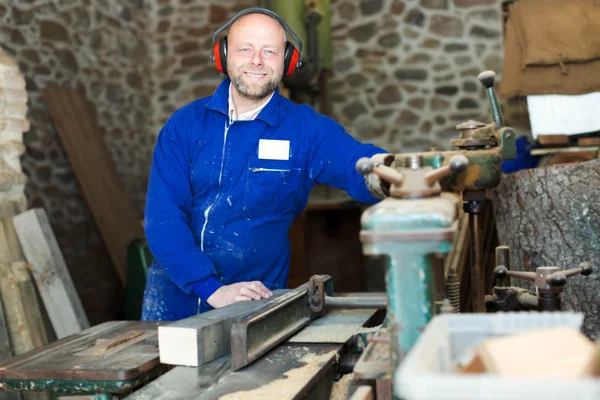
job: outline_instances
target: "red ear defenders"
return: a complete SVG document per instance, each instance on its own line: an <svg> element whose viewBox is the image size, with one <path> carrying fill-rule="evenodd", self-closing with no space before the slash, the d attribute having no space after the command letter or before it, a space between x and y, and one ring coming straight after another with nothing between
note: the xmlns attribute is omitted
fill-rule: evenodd
<svg viewBox="0 0 600 400"><path fill-rule="evenodd" d="M218 71L227 75L227 35L216 42L216 36L221 32L226 29L238 19L244 15L254 13L261 13L270 16L279 22L288 34L292 37L299 47L298 51L291 42L287 41L284 53L284 75L289 76L302 65L300 59L303 45L300 39L298 38L281 17L272 11L264 8L249 8L240 12L233 17L221 27L215 31L212 37L212 43L213 51L210 58L215 64Z"/></svg>

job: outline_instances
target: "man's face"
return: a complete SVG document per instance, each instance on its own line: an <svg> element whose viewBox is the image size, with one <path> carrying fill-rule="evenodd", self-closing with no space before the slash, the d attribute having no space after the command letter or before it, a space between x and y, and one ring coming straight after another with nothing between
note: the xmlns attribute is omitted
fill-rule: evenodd
<svg viewBox="0 0 600 400"><path fill-rule="evenodd" d="M285 34L283 28L271 17L261 14L249 14L236 21L229 30L228 37L227 72L236 90L243 96L252 100L261 100L268 96L275 90L282 78L283 72L285 41L284 43Z"/></svg>

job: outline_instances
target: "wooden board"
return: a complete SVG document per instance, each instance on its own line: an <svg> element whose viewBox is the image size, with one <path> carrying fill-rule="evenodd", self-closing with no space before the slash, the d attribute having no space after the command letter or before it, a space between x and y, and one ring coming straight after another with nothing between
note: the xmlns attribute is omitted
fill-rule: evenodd
<svg viewBox="0 0 600 400"><path fill-rule="evenodd" d="M14 225L13 217L25 210L26 205L23 198L12 201L3 202L0 206L0 213L4 222L4 231L11 263L10 264L13 275L18 278L20 295L26 308L26 317L27 323L34 347L41 346L49 342L50 337L53 337L52 329L44 320L44 311L37 292L36 291L33 278L25 261L25 256Z"/></svg>
<svg viewBox="0 0 600 400"><path fill-rule="evenodd" d="M231 349L231 329L234 319L258 308L290 291L283 289L273 291L273 298L235 303L229 306L214 310L178 321L172 322L159 327L158 333L161 363L186 366L199 366L230 353Z"/></svg>
<svg viewBox="0 0 600 400"><path fill-rule="evenodd" d="M4 307L6 321L12 346L13 354L20 354L47 343L47 336L41 315L40 307L30 274L23 259L19 259L22 253L12 222L12 210L3 203L0 207L0 293Z"/></svg>
<svg viewBox="0 0 600 400"><path fill-rule="evenodd" d="M123 321L109 321L42 347L33 350L0 363L0 382L13 379L26 380L45 380L120 381L133 379L159 366L159 359L158 350L156 346L157 322ZM103 352L95 355L76 355L81 352L124 335L127 336L129 331L143 331L145 338L141 341L122 342L118 352L112 354L107 358Z"/></svg>
<svg viewBox="0 0 600 400"><path fill-rule="evenodd" d="M70 160L87 202L98 226L103 239L122 284L125 285L127 273L127 246L134 239L143 235L143 233L131 204L121 184L111 157L97 125L96 118L92 105L82 92L67 89L48 88L41 91L51 117Z"/></svg>
<svg viewBox="0 0 600 400"><path fill-rule="evenodd" d="M59 339L78 332L89 327L89 323L68 271L67 267L44 210L37 208L25 212L13 218L17 234L31 268L40 293L56 334Z"/></svg>

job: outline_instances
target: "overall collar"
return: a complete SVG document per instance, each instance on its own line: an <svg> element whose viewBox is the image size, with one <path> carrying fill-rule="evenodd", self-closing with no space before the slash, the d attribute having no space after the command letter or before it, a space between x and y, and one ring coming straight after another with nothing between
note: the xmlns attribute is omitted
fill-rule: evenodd
<svg viewBox="0 0 600 400"><path fill-rule="evenodd" d="M229 77L228 77L222 81L210 99L206 104L206 107L214 111L220 112L229 118L228 112L229 108L228 100L229 98L229 88L231 81ZM271 99L260 112L256 118L258 120L263 120L271 126L276 126L278 122L279 107L280 95L277 87Z"/></svg>

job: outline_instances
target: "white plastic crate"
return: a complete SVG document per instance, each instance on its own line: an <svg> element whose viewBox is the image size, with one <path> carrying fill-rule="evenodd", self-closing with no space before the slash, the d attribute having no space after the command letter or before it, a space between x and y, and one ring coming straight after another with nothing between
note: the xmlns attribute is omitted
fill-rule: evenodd
<svg viewBox="0 0 600 400"><path fill-rule="evenodd" d="M534 329L567 326L580 330L584 317L582 313L563 312L529 313L472 314L446 314L434 317L401 365L394 379L394 394L402 400L494 400L502 399L519 400L546 400L555 399L600 400L600 379L589 378L571 379L504 378L487 374L468 375L456 373L451 367L459 360L473 355L478 345L485 339ZM525 363L536 354L514 354Z"/></svg>

